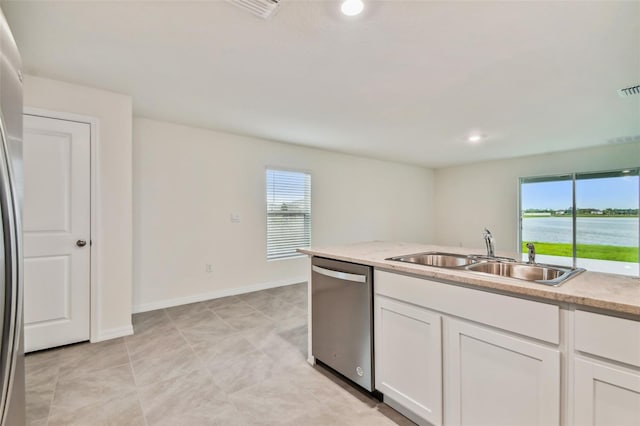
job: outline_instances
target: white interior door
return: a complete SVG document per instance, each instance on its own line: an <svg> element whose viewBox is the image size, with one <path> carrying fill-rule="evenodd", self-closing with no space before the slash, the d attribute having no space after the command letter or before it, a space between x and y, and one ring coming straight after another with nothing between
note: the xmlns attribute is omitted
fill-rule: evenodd
<svg viewBox="0 0 640 426"><path fill-rule="evenodd" d="M24 277L25 297L24 301L25 351L32 351L87 340L90 334L90 124L30 115L24 115L24 215L23 219L24 239Z"/></svg>

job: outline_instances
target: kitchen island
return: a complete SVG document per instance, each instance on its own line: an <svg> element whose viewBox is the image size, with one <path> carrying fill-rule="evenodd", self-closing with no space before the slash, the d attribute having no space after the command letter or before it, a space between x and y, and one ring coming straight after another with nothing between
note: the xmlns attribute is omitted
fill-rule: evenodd
<svg viewBox="0 0 640 426"><path fill-rule="evenodd" d="M300 250L307 255L372 266L374 270L373 291L375 389L383 394L385 402L421 424L448 425L466 424L609 425L640 424L640 279L586 271L568 280L558 287L466 271L397 262L385 259L396 256L431 251L466 254L481 254L481 250L474 250L409 243L375 242ZM310 363L315 361L310 343Z"/></svg>

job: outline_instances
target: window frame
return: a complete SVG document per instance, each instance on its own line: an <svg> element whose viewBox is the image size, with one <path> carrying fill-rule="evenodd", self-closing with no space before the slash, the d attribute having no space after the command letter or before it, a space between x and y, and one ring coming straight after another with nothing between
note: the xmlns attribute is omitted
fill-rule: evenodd
<svg viewBox="0 0 640 426"><path fill-rule="evenodd" d="M565 173L560 173L545 175L527 176L518 178L517 217L518 228L517 235L517 253L521 256L523 255L522 246L523 217L522 206L522 183L532 183L550 181L570 180L572 189L572 267L576 268L579 257L577 255L577 214L578 207L576 204L576 182L580 179L579 176L586 175L591 175L595 176L610 174L622 174L626 170L633 172L628 175L640 177L640 166L634 166L598 171L580 171ZM638 255L640 264L640 237L638 243ZM639 216L638 220L640 221L640 183L639 186Z"/></svg>
<svg viewBox="0 0 640 426"><path fill-rule="evenodd" d="M309 179L309 211L308 215L309 219L309 236L308 240L310 246L312 239L312 228L313 206L313 195L312 186L313 176L310 170L285 167L275 166L265 166L263 175L264 179L264 189L265 227L265 257L268 263L269 262L303 258L307 257L307 255L302 253L296 252L290 255L273 258L269 258L269 231L268 188L267 190L268 181L267 176L269 171L297 173L307 175Z"/></svg>

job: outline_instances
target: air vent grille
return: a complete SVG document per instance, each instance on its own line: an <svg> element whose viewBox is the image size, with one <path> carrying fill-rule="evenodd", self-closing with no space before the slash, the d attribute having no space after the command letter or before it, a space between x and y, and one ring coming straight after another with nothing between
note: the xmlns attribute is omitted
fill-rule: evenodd
<svg viewBox="0 0 640 426"><path fill-rule="evenodd" d="M241 8L250 12L255 15L264 19L268 19L274 15L280 4L280 0L227 0L228 2L233 4Z"/></svg>
<svg viewBox="0 0 640 426"><path fill-rule="evenodd" d="M626 96L636 95L640 94L640 85L635 85L637 86L626 87L628 88L623 88L618 90L618 94L622 97L628 97Z"/></svg>

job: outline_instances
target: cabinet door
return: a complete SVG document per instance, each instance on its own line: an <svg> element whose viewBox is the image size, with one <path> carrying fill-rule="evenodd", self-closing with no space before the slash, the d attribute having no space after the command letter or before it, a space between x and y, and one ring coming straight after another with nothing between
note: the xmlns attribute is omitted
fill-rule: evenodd
<svg viewBox="0 0 640 426"><path fill-rule="evenodd" d="M375 301L375 385L377 390L420 417L437 426L442 425L442 364L441 319L440 315L416 306L377 295Z"/></svg>
<svg viewBox="0 0 640 426"><path fill-rule="evenodd" d="M575 358L574 378L575 388L574 425L610 426L635 426L640 425L640 372L635 373L611 366L579 358Z"/></svg>
<svg viewBox="0 0 640 426"><path fill-rule="evenodd" d="M447 318L445 325L446 340L445 355L445 425L483 425L498 426L557 425L560 421L560 351L500 332Z"/></svg>

